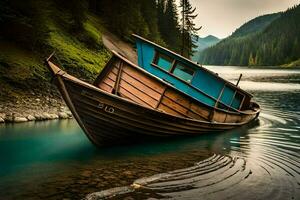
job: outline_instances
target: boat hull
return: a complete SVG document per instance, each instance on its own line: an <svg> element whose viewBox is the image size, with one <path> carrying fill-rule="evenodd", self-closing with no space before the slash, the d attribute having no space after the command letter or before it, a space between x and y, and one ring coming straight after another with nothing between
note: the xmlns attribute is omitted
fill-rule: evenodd
<svg viewBox="0 0 300 200"><path fill-rule="evenodd" d="M248 115L242 114L244 121L240 121L236 123L225 123L213 121L208 119L206 120L201 117L197 119L189 117L183 116L179 113L169 113L157 104L157 108L153 108L145 104L136 102L131 99L126 98L115 91L107 91L98 86L108 76L99 77L95 85L89 84L70 75L61 70L49 60L48 65L55 77L55 82L63 98L73 114L78 123L88 137L95 145L100 146L110 145L118 143L127 143L136 140L142 140L152 136L159 137L177 136L188 135L199 135L205 133L218 132L232 129L243 125L251 121L257 117L260 112L254 112ZM110 72L113 68L109 66L116 61L123 61L123 60L113 59L104 70L104 75ZM175 96L174 101L178 100L179 93L171 88L168 89L174 92ZM157 81L164 87L169 86L150 76L151 81ZM232 113L232 115L241 116L241 113ZM132 68L133 66L125 62L124 64ZM227 116L232 112L225 112ZM198 105L198 110L201 110L201 106ZM160 97L159 103L163 102ZM165 89L162 95L166 94ZM203 107L204 110L209 108ZM168 97L171 101L173 99ZM186 98L184 95L182 98Z"/></svg>
<svg viewBox="0 0 300 200"><path fill-rule="evenodd" d="M180 135L198 135L204 133L214 132L227 130L239 126L236 124L227 124L209 123L188 119L180 118L160 112L152 110L112 96L94 90L75 83L69 80L64 79L63 84L65 85L66 91L61 91L67 93L62 96L69 95L71 102L67 102L70 108L74 107L73 113L76 113L77 119L84 127L86 133L93 143L100 145L119 143L123 140L138 139L137 137L150 136L164 136L162 137Z"/></svg>

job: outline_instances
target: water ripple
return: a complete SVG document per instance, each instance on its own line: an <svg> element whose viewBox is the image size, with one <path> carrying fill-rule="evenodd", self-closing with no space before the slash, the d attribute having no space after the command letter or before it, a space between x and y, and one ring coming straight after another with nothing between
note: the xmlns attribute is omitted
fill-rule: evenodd
<svg viewBox="0 0 300 200"><path fill-rule="evenodd" d="M299 107L293 109L285 109L281 106L290 106L288 102L282 102L283 98L278 95L273 104L262 101L263 112L260 117L259 126L248 129L246 134L241 134L239 138L235 135L229 139L229 146L222 147L228 151L223 154L217 153L207 159L197 163L191 167L168 172L138 179L128 186L114 188L90 194L86 196L87 200L118 198L119 199L128 197L139 199L224 199L297 199L300 195L300 145ZM266 93L260 98L264 99L271 94Z"/></svg>

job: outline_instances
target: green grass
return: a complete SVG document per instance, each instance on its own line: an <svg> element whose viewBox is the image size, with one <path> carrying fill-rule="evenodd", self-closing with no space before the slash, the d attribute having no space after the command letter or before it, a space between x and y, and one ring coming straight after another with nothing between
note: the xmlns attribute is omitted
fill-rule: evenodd
<svg viewBox="0 0 300 200"><path fill-rule="evenodd" d="M292 62L288 64L282 65L285 67L300 67L300 59L297 60Z"/></svg>
<svg viewBox="0 0 300 200"><path fill-rule="evenodd" d="M94 39L95 42L102 43L101 41L102 39L102 34L103 30L101 20L95 16L91 15L88 15L87 18L86 22L84 22L84 28L86 32L90 37Z"/></svg>
<svg viewBox="0 0 300 200"><path fill-rule="evenodd" d="M38 26L40 30L47 31L47 36L43 42L45 49L38 49L32 50L26 49L21 45L0 37L0 85L1 83L0 93L10 96L20 95L23 90L40 87L41 89L46 85L50 86L50 74L44 64L44 60L52 51L56 50L56 57L60 59L55 61L58 65L80 78L91 80L95 78L97 74L101 71L109 59L111 55L104 47L102 43L102 38L103 26L99 18L91 14L87 14L86 21L83 22L83 29L78 33L72 33L66 29L68 20L60 20L64 18L68 19L68 15L63 12L58 10L52 5L47 5L47 12L40 12L42 23Z"/></svg>
<svg viewBox="0 0 300 200"><path fill-rule="evenodd" d="M9 42L0 41L0 85L1 83L0 96L3 97L3 96L14 97L18 96L25 90L30 89L31 83L36 81L41 82L46 81L44 74L45 74L46 70L36 55L29 51L24 49L13 43Z"/></svg>
<svg viewBox="0 0 300 200"><path fill-rule="evenodd" d="M61 66L68 69L73 68L74 71L82 71L85 73L84 76L88 76L88 73L95 74L99 73L107 61L109 57L109 53L105 50L100 51L88 49L86 46L75 39L69 37L65 34L61 32L51 32L49 39L49 43L57 52L57 56L61 62L65 66Z"/></svg>
<svg viewBox="0 0 300 200"><path fill-rule="evenodd" d="M57 56L60 60L64 68L68 69L74 72L78 72L77 75L80 74L86 78L93 77L100 72L110 57L110 53L103 47L102 40L102 36L101 32L103 31L102 25L100 19L92 15L88 15L86 20L83 24L83 29L80 34L74 35L70 35L67 31L62 29L55 25L50 28L51 31L47 42L57 53Z"/></svg>
<svg viewBox="0 0 300 200"><path fill-rule="evenodd" d="M0 54L1 72L2 76L3 76L15 81L24 81L24 80L33 78L37 76L39 76L40 72L45 72L45 69L37 56L31 52L20 47L13 43L9 42L0 41L0 52L4 52Z"/></svg>

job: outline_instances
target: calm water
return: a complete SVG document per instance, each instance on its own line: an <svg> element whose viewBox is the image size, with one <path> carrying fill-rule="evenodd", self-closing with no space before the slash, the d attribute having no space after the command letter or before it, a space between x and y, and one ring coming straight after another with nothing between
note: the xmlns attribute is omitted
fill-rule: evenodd
<svg viewBox="0 0 300 200"><path fill-rule="evenodd" d="M261 106L263 110L258 120L248 126L219 134L202 135L198 137L146 142L142 144L97 149L91 145L75 122L71 120L32 123L0 125L0 199L80 199L89 194L88 199L96 196L105 198L113 195L113 199L159 199L163 198L170 199L300 199L300 70L283 70L271 69L267 70L227 67L208 67L223 77L235 83L241 72L243 76L240 86L254 94L256 100Z"/></svg>

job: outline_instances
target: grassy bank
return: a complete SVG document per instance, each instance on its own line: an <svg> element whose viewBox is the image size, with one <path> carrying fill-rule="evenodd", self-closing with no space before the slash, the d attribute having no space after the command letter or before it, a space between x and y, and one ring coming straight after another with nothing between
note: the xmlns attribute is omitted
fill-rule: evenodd
<svg viewBox="0 0 300 200"><path fill-rule="evenodd" d="M300 67L300 59L297 60L292 62L288 64L283 65L283 67Z"/></svg>
<svg viewBox="0 0 300 200"><path fill-rule="evenodd" d="M74 75L78 75L84 79L91 80L98 74L110 57L110 53L105 49L102 43L101 36L103 29L102 21L97 17L87 13L81 29L75 32L70 29L71 17L69 13L59 9L55 6L49 3L44 5L43 2L40 2L40 7L48 12L38 12L41 23L33 27L39 30L32 30L46 35L42 37L41 45L37 48L35 39L28 38L25 44L16 40L4 36L0 36L0 78L1 90L0 95L2 101L17 99L21 96L26 95L30 92L39 93L48 92L52 88L49 81L50 77L47 68L43 65L44 60L52 51L56 51L56 55L59 59L58 63L69 72ZM26 32L22 32L22 27L17 30L17 37L21 37L21 35L26 35Z"/></svg>
<svg viewBox="0 0 300 200"><path fill-rule="evenodd" d="M34 2L41 12L35 13L35 17L29 20L24 17L25 21L18 18L14 22L12 29L8 33L4 31L0 32L0 114L0 118L6 115L24 116L25 117L32 113L57 113L63 110L64 104L59 95L56 89L50 82L51 78L50 74L44 63L45 58L55 51L57 56L53 60L64 69L70 73L88 81L93 80L105 65L111 55L105 48L102 43L102 33L104 30L101 19L87 12L82 23L81 27L74 30L74 24L70 13L60 8L52 3L45 3L41 1Z"/></svg>

